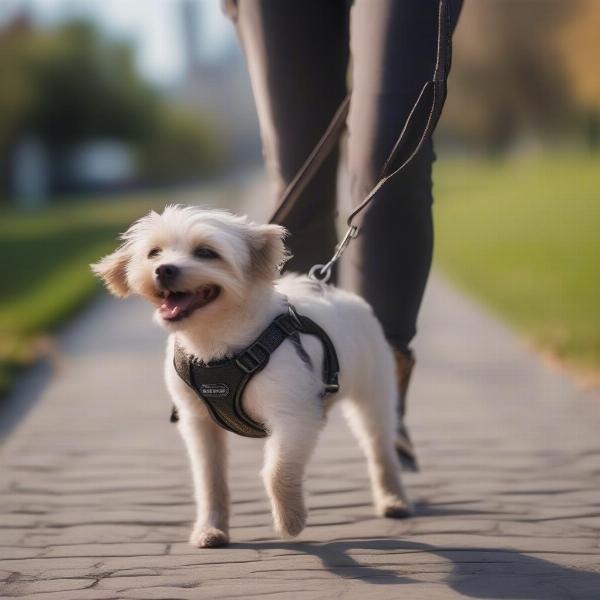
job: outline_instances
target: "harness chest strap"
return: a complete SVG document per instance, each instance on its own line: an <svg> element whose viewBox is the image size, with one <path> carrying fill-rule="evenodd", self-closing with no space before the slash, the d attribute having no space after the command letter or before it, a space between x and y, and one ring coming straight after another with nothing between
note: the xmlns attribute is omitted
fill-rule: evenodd
<svg viewBox="0 0 600 600"><path fill-rule="evenodd" d="M339 387L338 381L339 365L335 348L326 332L316 323L307 317L300 315L290 306L288 312L277 316L252 344L231 358L205 363L186 353L179 344L175 342L174 366L177 373L194 391L198 397L205 405L214 421L224 429L245 437L259 438L268 436L268 432L264 425L252 419L245 411L243 405L243 391L252 377L266 367L272 354L286 339L296 337L300 333L319 337L324 349L323 369L324 393L335 393ZM170 421L178 421L177 412L174 407Z"/></svg>

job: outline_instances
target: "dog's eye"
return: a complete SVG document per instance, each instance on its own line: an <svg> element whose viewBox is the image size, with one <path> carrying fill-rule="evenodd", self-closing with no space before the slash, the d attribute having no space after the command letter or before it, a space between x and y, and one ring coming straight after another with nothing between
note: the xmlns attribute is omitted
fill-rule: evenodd
<svg viewBox="0 0 600 600"><path fill-rule="evenodd" d="M151 249L148 254L147 257L149 259L153 258L159 255L161 251L161 249L157 247Z"/></svg>
<svg viewBox="0 0 600 600"><path fill-rule="evenodd" d="M199 246L194 249L193 253L194 257L201 259L215 259L220 258L219 254L212 249L208 247L204 246Z"/></svg>

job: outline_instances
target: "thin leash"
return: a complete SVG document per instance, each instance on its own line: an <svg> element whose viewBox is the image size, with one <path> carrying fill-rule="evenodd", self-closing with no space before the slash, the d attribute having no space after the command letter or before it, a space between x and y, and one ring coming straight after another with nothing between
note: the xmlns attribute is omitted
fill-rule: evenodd
<svg viewBox="0 0 600 600"><path fill-rule="evenodd" d="M362 201L350 214L347 220L347 230L335 249L334 253L327 263L314 265L309 272L309 276L314 280L325 283L330 279L333 267L340 258L352 240L356 238L360 230L361 220L380 189L392 178L407 167L433 132L441 114L447 93L447 76L450 68L451 56L450 33L450 18L448 8L448 0L439 0L438 6L436 62L432 78L424 84L407 118L399 136L383 167L380 177L375 185ZM294 178L284 191L268 223L282 224L297 202L302 193L341 138L349 111L351 96L351 91L338 108L325 132Z"/></svg>

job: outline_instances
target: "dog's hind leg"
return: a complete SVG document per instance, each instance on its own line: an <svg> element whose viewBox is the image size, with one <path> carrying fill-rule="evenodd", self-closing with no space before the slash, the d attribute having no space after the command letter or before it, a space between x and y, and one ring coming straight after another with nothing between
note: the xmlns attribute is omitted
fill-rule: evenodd
<svg viewBox="0 0 600 600"><path fill-rule="evenodd" d="M196 522L190 537L190 544L200 547L214 547L228 544L229 495L226 477L226 456L225 431L212 422L208 416L202 417L183 414L180 416L179 429L188 450L192 471L197 511Z"/></svg>
<svg viewBox="0 0 600 600"><path fill-rule="evenodd" d="M281 537L292 537L298 535L304 528L307 516L303 492L303 477L306 465L314 448L322 423L322 416L308 411L303 414L288 415L279 422L275 421L272 425L272 432L265 445L265 463L262 473L265 486L271 502L275 530ZM307 402L301 402L305 407Z"/></svg>
<svg viewBox="0 0 600 600"><path fill-rule="evenodd" d="M344 399L342 406L350 426L366 456L376 511L378 515L393 518L404 518L411 515L411 507L401 480L399 463L394 444L395 426L395 407L393 402L387 402L380 397L364 395ZM385 389L380 392L386 393Z"/></svg>

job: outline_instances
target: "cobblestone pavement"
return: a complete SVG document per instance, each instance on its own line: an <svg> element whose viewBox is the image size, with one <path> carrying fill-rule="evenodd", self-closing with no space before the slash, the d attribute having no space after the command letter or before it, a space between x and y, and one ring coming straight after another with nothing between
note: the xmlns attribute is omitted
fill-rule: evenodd
<svg viewBox="0 0 600 600"><path fill-rule="evenodd" d="M405 522L373 517L363 457L340 417L333 414L311 463L307 479L309 524L296 542L273 539L270 514L259 476L262 442L237 438L231 439L232 545L226 549L198 550L186 544L193 513L187 462L175 428L168 423L169 405L161 378L162 333L150 323L150 310L139 302L100 299L62 336L60 368L38 392L24 383L18 394L40 394L39 399L0 451L0 596L50 600L252 598L390 598L422 599L485 598L535 600L600 599L600 397L577 392L567 379L547 368L506 329L435 277L424 308L418 349L419 363L411 395L410 422L419 453L423 473L406 477L418 514Z"/></svg>

